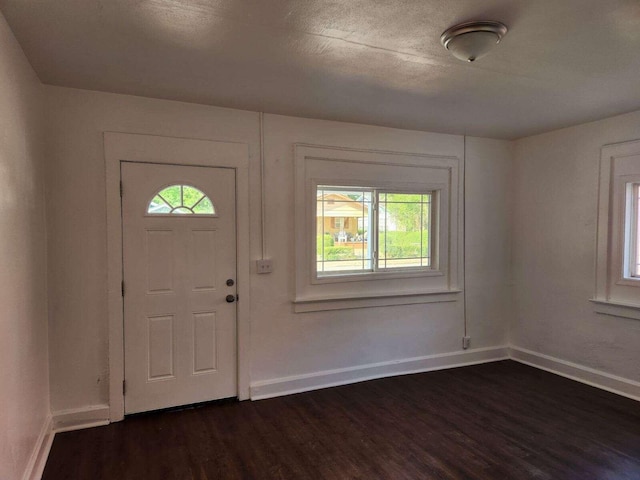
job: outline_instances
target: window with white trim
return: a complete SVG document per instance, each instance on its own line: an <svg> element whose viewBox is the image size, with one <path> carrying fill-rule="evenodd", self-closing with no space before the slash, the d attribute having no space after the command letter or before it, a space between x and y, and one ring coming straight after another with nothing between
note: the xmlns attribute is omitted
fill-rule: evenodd
<svg viewBox="0 0 640 480"><path fill-rule="evenodd" d="M596 305L596 311L607 314L640 319L640 141L629 142L604 146L602 150L600 173L596 268L596 291L593 300Z"/></svg>
<svg viewBox="0 0 640 480"><path fill-rule="evenodd" d="M394 191L381 188L351 186L317 185L316 190L316 235L314 249L316 253L316 277L364 274L378 272L395 272L429 270L433 264L433 248L432 241L433 221L437 191Z"/></svg>
<svg viewBox="0 0 640 480"><path fill-rule="evenodd" d="M294 214L295 286L294 311L299 312L376 306L455 301L462 275L462 161L457 157L347 149L296 144Z"/></svg>

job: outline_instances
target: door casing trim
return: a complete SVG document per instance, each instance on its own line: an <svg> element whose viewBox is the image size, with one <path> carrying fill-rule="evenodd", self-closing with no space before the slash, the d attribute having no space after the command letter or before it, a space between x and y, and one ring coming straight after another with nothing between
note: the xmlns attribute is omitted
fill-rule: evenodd
<svg viewBox="0 0 640 480"><path fill-rule="evenodd" d="M237 371L238 396L241 401L250 398L250 259L249 226L249 148L247 144L230 142L114 132L104 132L104 143L106 178L107 247L108 326L109 334L109 422L121 421L124 417L124 396L122 387L124 379L124 327L123 300L121 287L123 279L122 246L123 235L120 190L121 173L119 164L123 161L194 166L232 168L236 170L236 186L237 290L240 300L237 304ZM185 153L187 148L191 151L188 159Z"/></svg>

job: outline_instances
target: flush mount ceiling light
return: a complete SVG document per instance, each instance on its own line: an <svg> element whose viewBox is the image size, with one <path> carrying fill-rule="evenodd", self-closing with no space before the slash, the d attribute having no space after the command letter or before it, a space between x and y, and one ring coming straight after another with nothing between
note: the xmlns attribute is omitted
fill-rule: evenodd
<svg viewBox="0 0 640 480"><path fill-rule="evenodd" d="M494 46L498 44L507 32L507 28L503 23L492 21L480 21L459 24L451 27L442 34L440 39L443 46L453 54L458 59L468 62L472 62L486 55Z"/></svg>

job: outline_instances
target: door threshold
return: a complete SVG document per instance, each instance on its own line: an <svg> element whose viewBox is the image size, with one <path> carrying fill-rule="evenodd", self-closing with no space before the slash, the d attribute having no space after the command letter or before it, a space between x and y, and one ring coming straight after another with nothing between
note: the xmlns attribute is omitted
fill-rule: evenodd
<svg viewBox="0 0 640 480"><path fill-rule="evenodd" d="M240 402L237 396L235 397L231 397L220 399L212 400L190 404L176 406L155 410L126 414L124 419L164 413L195 409L207 406L219 405L223 405Z"/></svg>

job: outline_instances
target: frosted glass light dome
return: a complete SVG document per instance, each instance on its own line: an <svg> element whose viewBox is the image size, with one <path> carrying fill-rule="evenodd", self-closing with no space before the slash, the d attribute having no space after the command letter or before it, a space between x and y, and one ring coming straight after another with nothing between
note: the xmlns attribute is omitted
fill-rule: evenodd
<svg viewBox="0 0 640 480"><path fill-rule="evenodd" d="M507 32L507 27L500 22L484 21L482 22L472 22L456 25L446 30L441 36L441 42L445 48L451 52L455 57L463 61L472 62L487 55L492 48L499 43Z"/></svg>

